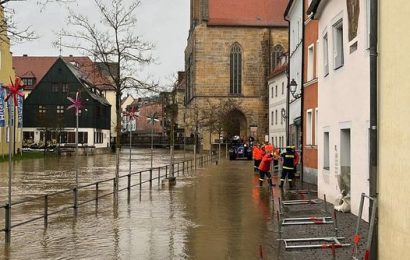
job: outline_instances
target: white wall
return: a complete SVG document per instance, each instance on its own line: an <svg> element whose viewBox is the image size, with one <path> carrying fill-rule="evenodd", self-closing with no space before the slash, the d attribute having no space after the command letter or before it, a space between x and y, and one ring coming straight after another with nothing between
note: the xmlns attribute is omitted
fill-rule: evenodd
<svg viewBox="0 0 410 260"><path fill-rule="evenodd" d="M111 106L111 135L112 137L116 137L116 124L117 120L116 111L116 94L115 90L104 91L105 95L105 97Z"/></svg>
<svg viewBox="0 0 410 260"><path fill-rule="evenodd" d="M79 128L78 131L81 132L87 132L88 134L88 140L87 145L90 146L94 146L97 148L104 148L109 147L110 141L110 130L100 130L103 134L103 143L95 144L94 141L94 132L97 130L93 128ZM36 128L31 128L25 127L24 129L23 127L23 132L34 132L34 143L38 143L40 140L40 130ZM67 128L62 131L69 132L75 132L75 128Z"/></svg>
<svg viewBox="0 0 410 260"><path fill-rule="evenodd" d="M284 72L269 80L268 84L269 86L269 142L272 143L272 137L274 141L276 137L279 143L279 137L283 138L283 144L286 145L286 119L282 119L281 113L282 108L286 110L286 102L287 84L287 80L286 73ZM272 111L275 115L275 111L278 111L278 123L273 122L271 117ZM278 92L276 97L275 89L276 85L278 88ZM282 93L282 83L284 87L282 95ZM272 98L272 89L274 93ZM281 120L283 121L281 125Z"/></svg>
<svg viewBox="0 0 410 260"><path fill-rule="evenodd" d="M302 52L303 46L302 42L303 28L303 21L302 9L304 1L299 0L294 2L288 14L290 22L290 33L289 40L290 44L289 57L290 70L289 77L290 80L294 79L297 84L296 94L301 93L302 79ZM290 106L289 111L290 115L289 120L290 125L292 125L295 118L299 117L301 112L301 100L299 99L293 102L291 101L295 99L290 94Z"/></svg>
<svg viewBox="0 0 410 260"><path fill-rule="evenodd" d="M318 155L318 188L320 197L326 194L329 201L333 203L339 192L337 178L340 173L340 150L341 138L340 133L341 129L350 128L351 144L351 190L352 212L357 215L361 192L368 194L369 190L368 176L369 158L368 154L369 102L369 54L367 47L366 15L365 0L361 0L358 36L349 43L348 36L348 19L346 7L346 1L328 1L322 12L316 16L319 20L319 41L318 52L319 56L318 65L319 70L318 85L318 104L320 112L319 122ZM344 65L335 70L333 64L333 33L332 26L341 17L343 21ZM323 72L323 50L322 37L326 30L328 35L329 73L326 77ZM329 148L330 170L323 169L324 147L324 134L327 130L330 134L329 141ZM350 54L350 45L356 41L358 42L358 49ZM368 211L365 206L363 213L366 220Z"/></svg>

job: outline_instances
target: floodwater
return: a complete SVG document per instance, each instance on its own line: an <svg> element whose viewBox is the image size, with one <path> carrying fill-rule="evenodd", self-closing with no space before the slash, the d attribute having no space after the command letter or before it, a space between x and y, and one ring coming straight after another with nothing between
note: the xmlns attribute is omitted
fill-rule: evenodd
<svg viewBox="0 0 410 260"><path fill-rule="evenodd" d="M257 187L257 176L253 174L251 161L224 161L217 165L209 165L205 168L179 174L176 187L159 186L155 180L151 189L148 183L143 184L141 189L137 186L132 189L128 200L126 191L120 192L117 203L111 195L100 199L98 204L91 202L80 206L75 218L73 208L49 217L46 229L42 219L32 223L13 228L10 246L5 245L3 236L0 241L5 246L0 252L0 259L260 259L260 254L269 255L269 259L278 259L272 236L274 232L272 194L270 189ZM74 157L29 160L15 163L13 181L13 201L74 187ZM115 155L98 155L79 158L80 172L80 183L85 184L114 177L115 167ZM16 205L12 212L13 224L43 212L43 201L25 205ZM132 151L132 172L148 168L150 164L149 149ZM1 183L0 200L4 202L7 197L7 162L0 164ZM155 150L154 166L169 164L168 150ZM68 194L49 202L50 209L58 209L63 203L72 203L72 197ZM128 174L128 152L126 148L121 155L121 175ZM112 183L101 187L101 193L112 191ZM80 198L94 195L92 188L87 192L80 194ZM4 225L4 209L0 213L0 225ZM182 159L183 155L178 153L177 158Z"/></svg>

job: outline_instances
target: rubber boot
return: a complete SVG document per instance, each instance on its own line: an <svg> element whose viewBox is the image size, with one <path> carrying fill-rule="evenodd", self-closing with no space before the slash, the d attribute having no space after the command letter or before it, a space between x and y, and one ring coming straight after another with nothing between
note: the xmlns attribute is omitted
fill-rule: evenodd
<svg viewBox="0 0 410 260"><path fill-rule="evenodd" d="M263 185L263 181L259 180L259 186L262 187Z"/></svg>
<svg viewBox="0 0 410 260"><path fill-rule="evenodd" d="M284 181L281 181L279 186L282 190L283 188Z"/></svg>

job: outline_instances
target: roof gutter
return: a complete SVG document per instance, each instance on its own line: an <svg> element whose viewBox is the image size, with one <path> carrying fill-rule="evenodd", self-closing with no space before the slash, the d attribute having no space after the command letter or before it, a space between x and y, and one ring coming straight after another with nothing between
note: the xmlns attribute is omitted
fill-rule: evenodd
<svg viewBox="0 0 410 260"><path fill-rule="evenodd" d="M369 171L370 189L370 196L376 198L378 197L378 128L378 53L378 1L376 0L370 2L370 78L370 159ZM372 240L370 252L370 260L376 260L378 257L378 225L376 224L372 234ZM376 208L376 217L375 224L378 223L378 208ZM371 204L369 208L369 214L373 208L373 204Z"/></svg>

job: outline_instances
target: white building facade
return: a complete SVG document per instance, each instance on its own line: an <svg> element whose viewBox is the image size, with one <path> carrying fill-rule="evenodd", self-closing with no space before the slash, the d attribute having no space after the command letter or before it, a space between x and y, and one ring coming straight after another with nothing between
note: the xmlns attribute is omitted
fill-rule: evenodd
<svg viewBox="0 0 410 260"><path fill-rule="evenodd" d="M319 87L318 94L319 118L318 127L319 131L318 146L318 184L319 198L325 194L330 202L334 202L343 189L351 198L351 210L353 214L358 214L361 193L369 194L369 125L370 113L369 109L370 77L370 63L368 45L368 1L363 0L355 1L320 1L314 16L319 21L318 82ZM364 217L367 218L367 203L363 211Z"/></svg>
<svg viewBox="0 0 410 260"><path fill-rule="evenodd" d="M275 146L273 147L286 147L286 118L282 115L286 115L286 102L287 80L286 70L280 70L275 73L274 72L268 82L269 88L269 142ZM286 69L287 64L283 65Z"/></svg>
<svg viewBox="0 0 410 260"><path fill-rule="evenodd" d="M301 122L301 100L300 96L301 92L301 88L303 85L302 75L303 41L303 20L304 22L303 8L304 0L290 0L284 16L289 20L289 81L295 80L297 86L294 95L289 93L289 137L291 145L295 145L297 149L301 149L301 131L302 127Z"/></svg>

